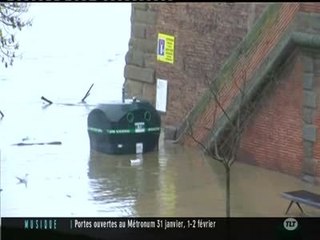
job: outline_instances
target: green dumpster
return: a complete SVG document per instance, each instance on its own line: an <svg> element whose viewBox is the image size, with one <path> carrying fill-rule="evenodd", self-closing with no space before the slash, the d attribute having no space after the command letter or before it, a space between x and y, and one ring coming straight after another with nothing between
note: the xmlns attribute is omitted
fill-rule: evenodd
<svg viewBox="0 0 320 240"><path fill-rule="evenodd" d="M153 106L149 102L136 100L138 101L104 104L99 105L89 113L87 121L88 127L88 133L90 141L90 148L102 153L113 154L122 154L143 153L153 151L158 145L159 138L161 127L161 119L159 114Z"/></svg>

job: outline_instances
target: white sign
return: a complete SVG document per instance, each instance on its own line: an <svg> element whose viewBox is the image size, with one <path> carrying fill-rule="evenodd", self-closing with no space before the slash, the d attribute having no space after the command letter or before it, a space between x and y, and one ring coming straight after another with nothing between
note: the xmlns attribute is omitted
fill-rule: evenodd
<svg viewBox="0 0 320 240"><path fill-rule="evenodd" d="M135 125L135 133L141 133L145 132L145 127L144 122L136 122Z"/></svg>
<svg viewBox="0 0 320 240"><path fill-rule="evenodd" d="M143 153L143 143L136 143L136 154L139 154Z"/></svg>
<svg viewBox="0 0 320 240"><path fill-rule="evenodd" d="M156 110L164 112L166 112L167 102L167 80L157 79L157 84L156 101Z"/></svg>

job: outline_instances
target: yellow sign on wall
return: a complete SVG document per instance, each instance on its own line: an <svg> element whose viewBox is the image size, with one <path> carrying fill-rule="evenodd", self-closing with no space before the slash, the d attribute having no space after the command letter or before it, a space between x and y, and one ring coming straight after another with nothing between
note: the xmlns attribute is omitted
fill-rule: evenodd
<svg viewBox="0 0 320 240"><path fill-rule="evenodd" d="M157 59L158 61L165 62L173 64L174 62L174 36L161 33L158 33L157 52Z"/></svg>

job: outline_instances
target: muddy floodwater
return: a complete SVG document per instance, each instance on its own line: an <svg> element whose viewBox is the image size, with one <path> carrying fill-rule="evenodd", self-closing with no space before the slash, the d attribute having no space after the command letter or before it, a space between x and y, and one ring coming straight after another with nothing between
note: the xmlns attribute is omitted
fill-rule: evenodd
<svg viewBox="0 0 320 240"><path fill-rule="evenodd" d="M7 116L0 122L1 144L1 216L5 217L20 216L85 216L116 217L137 216L141 217L162 216L184 217L193 216L225 216L225 174L221 164L203 156L200 151L169 143L164 141L161 133L159 151L144 154L141 162L133 164L130 160L136 159L136 155L107 155L90 150L87 129L87 115L94 106L73 106L53 105L45 108L40 101L26 108L19 108L20 111L7 112ZM304 182L294 177L236 162L232 167L231 190L231 216L283 216L289 202L280 197L280 192L302 189L320 193L318 187ZM34 142L50 142L61 141L61 145L16 146L11 144L19 142L29 143ZM303 207L308 216L320 216L319 211L312 208ZM294 205L289 213L294 216L299 215L299 211ZM28 173L27 185L18 181L17 177L23 178ZM23 124L24 120L28 125Z"/></svg>

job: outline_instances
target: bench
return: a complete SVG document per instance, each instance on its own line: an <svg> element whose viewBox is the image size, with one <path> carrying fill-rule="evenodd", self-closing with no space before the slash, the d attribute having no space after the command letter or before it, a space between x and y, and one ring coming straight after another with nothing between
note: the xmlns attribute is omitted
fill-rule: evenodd
<svg viewBox="0 0 320 240"><path fill-rule="evenodd" d="M300 205L300 203L317 208L320 208L320 194L313 193L305 190L297 190L299 191L295 191L285 192L281 194L283 198L290 200L290 203L285 213L286 215L294 202L298 207L302 213L304 213L302 208Z"/></svg>

